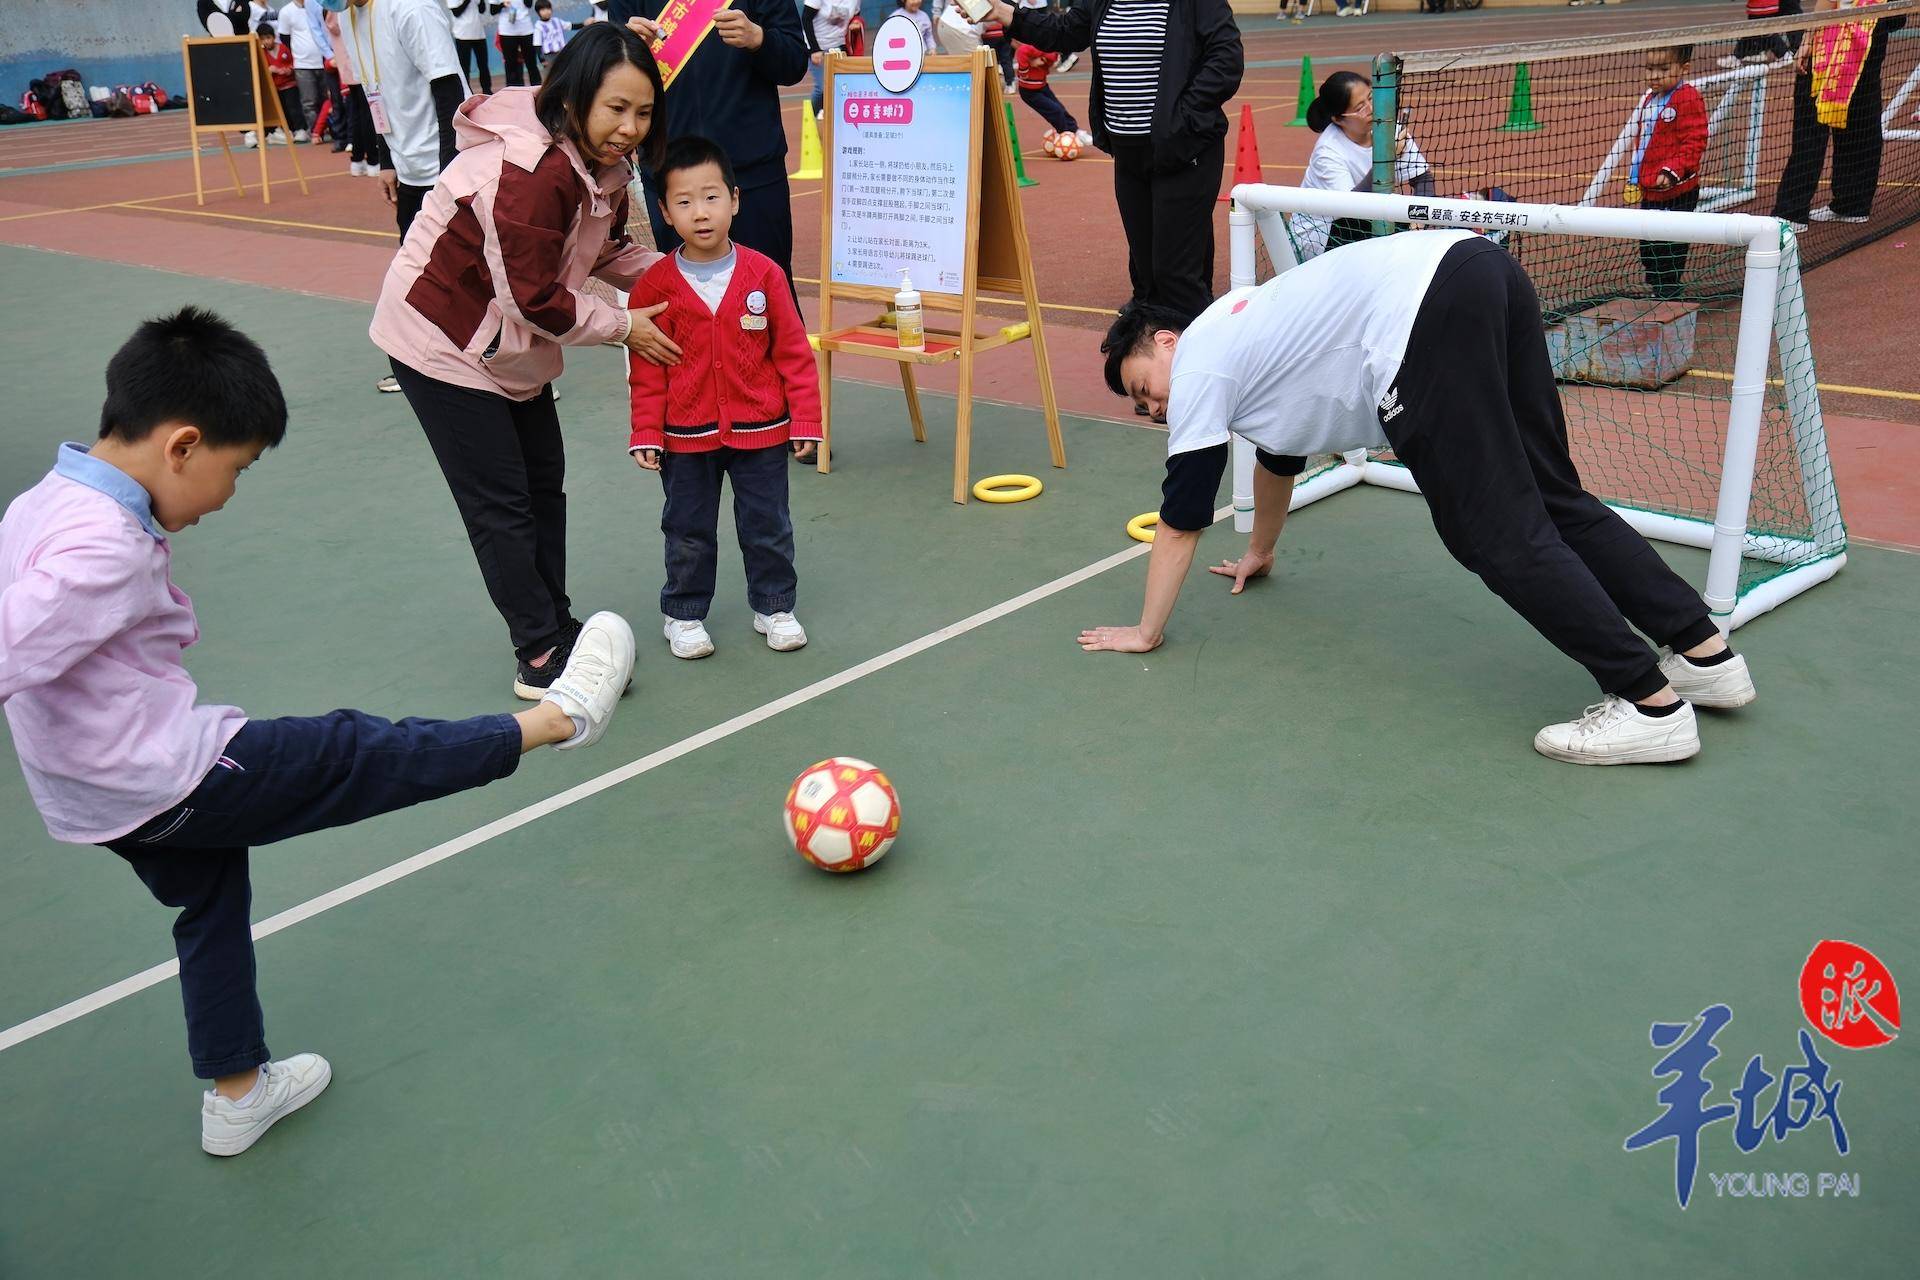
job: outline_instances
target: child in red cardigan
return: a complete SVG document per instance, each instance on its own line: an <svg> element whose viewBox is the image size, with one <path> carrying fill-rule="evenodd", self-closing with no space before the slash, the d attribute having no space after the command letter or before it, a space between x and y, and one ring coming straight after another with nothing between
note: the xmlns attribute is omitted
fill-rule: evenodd
<svg viewBox="0 0 1920 1280"><path fill-rule="evenodd" d="M1634 150L1624 194L1625 202L1656 210L1692 211L1698 206L1699 167L1708 139L1708 117L1700 91L1686 81L1693 47L1686 45L1649 49L1644 62L1648 87L1634 115ZM1679 297L1690 246L1681 242L1640 241L1640 253L1648 285L1657 299Z"/></svg>
<svg viewBox="0 0 1920 1280"><path fill-rule="evenodd" d="M713 598L717 564L717 525L723 477L732 480L734 520L745 565L754 628L778 652L802 648L807 636L793 613L797 589L786 458L810 459L821 437L819 388L813 353L785 275L772 260L728 238L740 201L734 172L724 151L705 137L683 136L670 143L658 174L665 217L684 244L643 274L632 291L629 308L668 304L654 321L683 352L679 363L662 367L628 353L632 420L630 452L640 467L662 474L666 577L661 600L665 636L675 657L695 660L715 650L704 621Z"/></svg>

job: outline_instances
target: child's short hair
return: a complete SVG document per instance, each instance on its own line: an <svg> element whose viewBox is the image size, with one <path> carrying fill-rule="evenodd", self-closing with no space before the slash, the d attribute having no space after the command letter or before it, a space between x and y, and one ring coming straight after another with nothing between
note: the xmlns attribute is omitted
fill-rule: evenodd
<svg viewBox="0 0 1920 1280"><path fill-rule="evenodd" d="M738 184L734 170L724 149L711 139L697 135L684 135L671 140L656 171L656 177L663 194L669 177L673 173L698 167L711 163L718 167L724 184L730 190L737 190Z"/></svg>
<svg viewBox="0 0 1920 1280"><path fill-rule="evenodd" d="M553 7L552 0L537 0L533 7L536 13L542 10L551 12Z"/></svg>
<svg viewBox="0 0 1920 1280"><path fill-rule="evenodd" d="M107 396L102 409L100 437L136 443L164 422L181 422L197 427L211 446L278 445L284 437L288 414L282 390L261 347L224 320L205 309L189 306L173 314L144 322L110 360L106 372Z"/></svg>
<svg viewBox="0 0 1920 1280"><path fill-rule="evenodd" d="M255 30L256 37L272 39L276 38L274 29L268 22L262 21Z"/></svg>
<svg viewBox="0 0 1920 1280"><path fill-rule="evenodd" d="M1693 52L1693 44L1682 44L1667 47L1655 51L1667 53L1677 65L1685 66L1690 64Z"/></svg>

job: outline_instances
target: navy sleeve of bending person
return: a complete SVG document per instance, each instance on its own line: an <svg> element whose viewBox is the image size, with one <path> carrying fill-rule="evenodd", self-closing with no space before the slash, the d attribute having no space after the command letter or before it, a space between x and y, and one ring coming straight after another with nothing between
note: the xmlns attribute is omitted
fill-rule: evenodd
<svg viewBox="0 0 1920 1280"><path fill-rule="evenodd" d="M1070 0L1065 9L1023 7L1016 4L1014 15L1009 31L1015 40L1031 44L1042 51L1066 54L1087 50L1092 44L1094 28L1093 14L1089 0Z"/></svg>
<svg viewBox="0 0 1920 1280"><path fill-rule="evenodd" d="M1214 501L1230 458L1230 444L1221 444L1174 455L1168 458L1159 523L1165 527L1186 532L1200 531L1213 523ZM1304 457L1274 454L1256 447L1256 459L1264 469L1277 476L1297 476L1305 470Z"/></svg>

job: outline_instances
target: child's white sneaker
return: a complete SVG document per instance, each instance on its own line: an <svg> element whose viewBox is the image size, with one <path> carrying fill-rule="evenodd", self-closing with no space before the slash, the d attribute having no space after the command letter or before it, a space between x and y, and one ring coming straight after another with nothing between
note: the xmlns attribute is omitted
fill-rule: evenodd
<svg viewBox="0 0 1920 1280"><path fill-rule="evenodd" d="M1757 692L1744 656L1736 654L1724 662L1707 666L1697 666L1679 653L1663 650L1658 666L1678 696L1697 706L1718 709L1731 709L1744 706L1756 700Z"/></svg>
<svg viewBox="0 0 1920 1280"><path fill-rule="evenodd" d="M304 130L296 130L293 135L293 141L297 143L307 143L310 139L310 131Z"/></svg>
<svg viewBox="0 0 1920 1280"><path fill-rule="evenodd" d="M1682 702L1676 711L1664 716L1648 716L1630 701L1610 694L1602 703L1589 707L1579 720L1546 726L1535 736L1534 747L1541 755L1572 764L1601 765L1668 762L1689 759L1700 751L1696 717L1692 706Z"/></svg>
<svg viewBox="0 0 1920 1280"><path fill-rule="evenodd" d="M540 701L553 703L574 720L579 729L573 738L555 745L561 750L593 745L602 737L617 705L631 681L637 647L629 625L617 614L604 611L592 614L582 627L561 672Z"/></svg>
<svg viewBox="0 0 1920 1280"><path fill-rule="evenodd" d="M202 1149L210 1154L224 1157L237 1155L251 1147L274 1123L307 1104L325 1090L331 1078L330 1064L317 1054L305 1053L261 1065L259 1081L245 1106L209 1090L204 1093L202 1112Z"/></svg>
<svg viewBox="0 0 1920 1280"><path fill-rule="evenodd" d="M755 631L765 636L769 648L778 651L791 651L804 647L807 643L807 636L801 625L791 612L779 612L766 616L755 611L753 618L753 624Z"/></svg>
<svg viewBox="0 0 1920 1280"><path fill-rule="evenodd" d="M1081 129L1076 132L1076 137L1080 144L1084 148L1091 147L1093 143L1091 132L1085 129Z"/></svg>
<svg viewBox="0 0 1920 1280"><path fill-rule="evenodd" d="M254 149L260 144L256 131L248 130L243 136L243 147L247 149Z"/></svg>
<svg viewBox="0 0 1920 1280"><path fill-rule="evenodd" d="M691 660L702 658L713 654L715 646L702 621L695 619L677 619L663 616L663 633L670 645L670 649L674 657Z"/></svg>

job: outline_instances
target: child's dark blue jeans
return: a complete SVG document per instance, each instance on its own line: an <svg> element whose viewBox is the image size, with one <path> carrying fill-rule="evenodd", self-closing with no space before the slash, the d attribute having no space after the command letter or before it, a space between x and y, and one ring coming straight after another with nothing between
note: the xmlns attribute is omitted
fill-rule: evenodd
<svg viewBox="0 0 1920 1280"><path fill-rule="evenodd" d="M249 721L232 739L221 759L185 801L107 847L128 861L158 901L181 910L173 928L193 1069L206 1080L244 1072L268 1060L251 933L248 847L349 823L484 785L515 772L521 754L522 732L512 716L495 715L460 721L405 720L395 723L346 709L317 717Z"/></svg>
<svg viewBox="0 0 1920 1280"><path fill-rule="evenodd" d="M749 605L760 614L792 612L797 596L793 533L788 500L789 448L785 444L753 449L720 448L714 451L661 454L661 475L665 495L661 523L665 543L666 581L660 597L663 615L680 620L704 620L712 603L717 569L717 526L723 476L732 480L734 521L746 571Z"/></svg>

